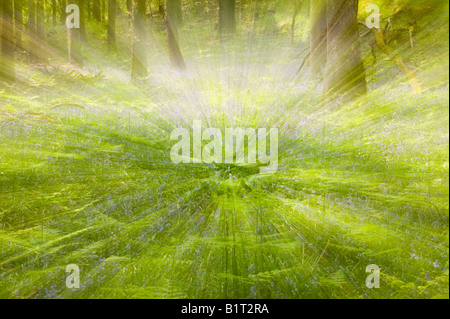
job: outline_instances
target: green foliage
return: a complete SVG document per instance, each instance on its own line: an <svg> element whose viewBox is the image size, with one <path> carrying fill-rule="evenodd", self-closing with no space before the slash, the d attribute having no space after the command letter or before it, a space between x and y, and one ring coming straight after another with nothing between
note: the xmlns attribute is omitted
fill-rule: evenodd
<svg viewBox="0 0 450 319"><path fill-rule="evenodd" d="M180 31L181 44L189 69L180 73L169 68L163 33L154 32L148 50L152 60L149 77L131 84L129 73L129 33L119 37L118 52L108 55L103 47L104 28L98 23L89 22L90 43L82 49L89 66L81 68L63 64L63 55L55 57L49 65L29 65L19 58L19 73L24 83L0 87L0 298L448 298L449 257L448 56L448 17L435 16L435 30L421 29L413 50L399 44L399 53L416 69L425 89L423 95L414 95L393 62L379 57L368 70L370 93L351 104L336 106L320 106L320 90L304 77L293 79L306 44L290 46L288 27L279 24L290 16L291 5L279 1L274 16L281 30L267 35L260 24L251 35L239 31L232 43L221 44L208 21L190 24L196 3L185 4L185 25ZM173 164L170 160L170 131L177 126L190 127L195 118L212 127L280 127L280 167L275 175L259 175L259 167L248 165ZM375 263L381 267L381 289L366 289L366 266ZM66 289L67 264L79 264L81 271L81 290ZM251 29L252 1L244 1L241 31ZM302 5L296 35L307 34L306 4ZM366 62L371 60L370 39L362 39ZM65 40L63 32L56 32L51 41ZM122 14L118 23L126 30L127 18Z"/></svg>

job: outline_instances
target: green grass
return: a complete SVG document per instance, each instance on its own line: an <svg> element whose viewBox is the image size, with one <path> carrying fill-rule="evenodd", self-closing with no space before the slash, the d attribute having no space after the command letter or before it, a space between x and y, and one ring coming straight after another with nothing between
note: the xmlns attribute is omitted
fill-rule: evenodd
<svg viewBox="0 0 450 319"><path fill-rule="evenodd" d="M189 71L180 74L161 62L154 66L148 79L131 85L123 60L100 75L93 71L84 75L71 68L58 67L50 72L22 66L20 71L31 85L4 87L0 92L0 298L448 298L449 258L449 206L448 73L438 85L426 86L423 95L413 95L400 74L388 81L372 83L370 94L348 106L319 107L320 96L317 89L303 78L292 81L300 53L294 48L286 49L286 39L268 43L256 37L254 50L242 49L243 41L230 48L193 42L185 48ZM178 125L190 127L195 118L212 127L280 127L278 173L271 175L258 175L252 167L230 165L174 164L170 161L170 131ZM81 290L67 290L65 266L76 263L81 269ZM381 289L367 289L365 267L375 263L381 267ZM436 56L428 68L422 69L422 80L434 78L440 59ZM152 48L155 59L165 60L161 47ZM395 65L384 60L381 70L394 72Z"/></svg>

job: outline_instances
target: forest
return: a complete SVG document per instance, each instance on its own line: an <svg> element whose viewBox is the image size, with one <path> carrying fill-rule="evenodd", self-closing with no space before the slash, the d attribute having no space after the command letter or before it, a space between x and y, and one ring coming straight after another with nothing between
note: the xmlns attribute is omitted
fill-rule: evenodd
<svg viewBox="0 0 450 319"><path fill-rule="evenodd" d="M449 2L441 0L0 0L0 299L104 299L216 299L449 299ZM181 154L174 160L174 144L181 135Z"/></svg>

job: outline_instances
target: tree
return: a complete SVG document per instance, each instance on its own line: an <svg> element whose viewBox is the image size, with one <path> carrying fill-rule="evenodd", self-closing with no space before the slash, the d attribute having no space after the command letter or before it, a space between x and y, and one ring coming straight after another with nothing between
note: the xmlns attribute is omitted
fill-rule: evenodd
<svg viewBox="0 0 450 319"><path fill-rule="evenodd" d="M230 36L234 33L235 29L235 0L219 0L219 19L218 28L219 34L221 38L228 36Z"/></svg>
<svg viewBox="0 0 450 319"><path fill-rule="evenodd" d="M147 57L146 50L146 40L147 34L145 25L146 1L144 0L135 0L135 5L133 9L133 40L132 63L132 69L131 74L133 78L140 77L144 77L148 75Z"/></svg>
<svg viewBox="0 0 450 319"><path fill-rule="evenodd" d="M165 15L165 13L164 0L158 0L158 14L162 17L166 16Z"/></svg>
<svg viewBox="0 0 450 319"><path fill-rule="evenodd" d="M27 29L31 36L36 32L36 0L28 0L28 18Z"/></svg>
<svg viewBox="0 0 450 319"><path fill-rule="evenodd" d="M344 96L346 100L352 99L360 95L365 94L367 90L364 65L362 59L359 39L357 18L358 8L358 0L327 0L327 22L328 26L327 37L327 66L324 87L324 92L328 98L332 98L338 95Z"/></svg>
<svg viewBox="0 0 450 319"><path fill-rule="evenodd" d="M38 59L42 62L45 60L45 45L46 43L44 25L44 1L37 1L36 12L36 39L35 43L36 47L35 47Z"/></svg>
<svg viewBox="0 0 450 319"><path fill-rule="evenodd" d="M316 78L321 72L323 67L326 66L327 58L327 7L326 0L310 0L310 59L309 57L310 65L310 72L312 78Z"/></svg>
<svg viewBox="0 0 450 319"><path fill-rule="evenodd" d="M29 51L28 49L29 54L30 62L35 62L38 58L38 52L36 41L37 37L36 32L37 31L36 12L37 7L36 6L36 0L28 0L28 20L27 24L28 36L28 41Z"/></svg>
<svg viewBox="0 0 450 319"><path fill-rule="evenodd" d="M66 17L66 10L67 4L66 0L59 0L60 4L60 21L62 24L65 23Z"/></svg>
<svg viewBox="0 0 450 319"><path fill-rule="evenodd" d="M86 25L86 0L77 0L80 12L80 29L79 27L80 38L82 41L86 41L88 40L87 36Z"/></svg>
<svg viewBox="0 0 450 319"><path fill-rule="evenodd" d="M57 20L57 0L52 0L52 21L54 26L56 26Z"/></svg>
<svg viewBox="0 0 450 319"><path fill-rule="evenodd" d="M132 9L133 5L132 0L126 0L126 5L127 11L130 15L132 13Z"/></svg>
<svg viewBox="0 0 450 319"><path fill-rule="evenodd" d="M93 16L96 21L100 21L102 20L101 9L101 0L93 0Z"/></svg>
<svg viewBox="0 0 450 319"><path fill-rule="evenodd" d="M176 14L178 27L181 27L183 24L183 15L182 4L182 0L176 0L175 13Z"/></svg>
<svg viewBox="0 0 450 319"><path fill-rule="evenodd" d="M104 20L106 20L106 0L102 0L101 5L101 18L102 22Z"/></svg>
<svg viewBox="0 0 450 319"><path fill-rule="evenodd" d="M133 0L126 0L126 13L128 25L129 26L132 21L133 11Z"/></svg>
<svg viewBox="0 0 450 319"><path fill-rule="evenodd" d="M15 0L14 4L15 24L15 38L16 46L19 48L23 48L23 0Z"/></svg>
<svg viewBox="0 0 450 319"><path fill-rule="evenodd" d="M291 36L290 40L291 46L294 42L294 36L295 32L296 18L298 14L299 4L299 0L292 0L293 8L293 13L291 21ZM242 8L239 9L242 10ZM241 2L240 5L241 7Z"/></svg>
<svg viewBox="0 0 450 319"><path fill-rule="evenodd" d="M116 27L117 7L117 1L115 0L108 0L108 50L114 50L116 46Z"/></svg>
<svg viewBox="0 0 450 319"><path fill-rule="evenodd" d="M3 0L0 4L1 38L1 45L0 68L0 78L10 82L15 81L14 46L14 42L13 19L14 14L13 11L13 0Z"/></svg>
<svg viewBox="0 0 450 319"><path fill-rule="evenodd" d="M167 33L167 37L169 52L169 56L172 66L177 69L185 69L186 65L179 46L179 42L178 27L181 21L181 0L166 0L166 15Z"/></svg>

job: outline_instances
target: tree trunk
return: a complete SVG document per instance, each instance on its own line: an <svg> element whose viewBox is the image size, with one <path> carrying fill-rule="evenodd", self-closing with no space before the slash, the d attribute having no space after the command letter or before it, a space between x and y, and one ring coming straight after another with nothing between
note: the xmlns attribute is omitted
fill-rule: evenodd
<svg viewBox="0 0 450 319"><path fill-rule="evenodd" d="M219 0L219 21L218 26L219 34L221 38L229 36L232 36L235 30L235 0Z"/></svg>
<svg viewBox="0 0 450 319"><path fill-rule="evenodd" d="M13 17L13 0L3 0L0 4L1 38L1 45L0 68L0 78L5 80L11 82L15 81L14 46Z"/></svg>
<svg viewBox="0 0 450 319"><path fill-rule="evenodd" d="M16 46L21 49L23 48L23 5L22 0L16 0L14 4L15 16L15 38Z"/></svg>
<svg viewBox="0 0 450 319"><path fill-rule="evenodd" d="M93 0L93 16L96 21L101 21L101 0Z"/></svg>
<svg viewBox="0 0 450 319"><path fill-rule="evenodd" d="M28 0L28 19L27 28L30 35L34 34L36 31L36 0Z"/></svg>
<svg viewBox="0 0 450 319"><path fill-rule="evenodd" d="M46 46L46 41L44 27L44 14L45 16L44 7L44 1L37 1L36 12L36 42L37 58L41 61L39 62L44 62L46 58L45 50Z"/></svg>
<svg viewBox="0 0 450 319"><path fill-rule="evenodd" d="M57 20L57 0L52 0L52 21L54 26L56 26Z"/></svg>
<svg viewBox="0 0 450 319"><path fill-rule="evenodd" d="M88 39L87 37L86 24L86 0L78 0L78 4L80 12L80 27L79 31L80 35L80 40L85 41L89 40Z"/></svg>
<svg viewBox="0 0 450 319"><path fill-rule="evenodd" d="M186 67L185 62L180 49L179 44L178 27L180 22L181 2L180 0L166 0L166 13L167 35L167 39L169 52L169 56L172 66L177 69L185 69Z"/></svg>
<svg viewBox="0 0 450 319"><path fill-rule="evenodd" d="M327 5L326 0L310 0L310 73L312 78L317 78L320 74L327 61Z"/></svg>
<svg viewBox="0 0 450 319"><path fill-rule="evenodd" d="M182 1L180 0L166 0L166 13L165 13L168 20L170 20L171 25L173 29L175 35L178 36L178 29L182 24Z"/></svg>
<svg viewBox="0 0 450 319"><path fill-rule="evenodd" d="M92 18L93 12L92 14L93 9L92 6L93 8L93 3L91 3L95 0L87 0L85 4L86 6L85 8L87 15L86 19L89 21L93 20L92 19Z"/></svg>
<svg viewBox="0 0 450 319"><path fill-rule="evenodd" d="M132 0L126 0L126 5L128 13L130 14L132 13L132 9L133 5Z"/></svg>
<svg viewBox="0 0 450 319"><path fill-rule="evenodd" d="M101 17L102 21L106 20L106 0L102 0L101 5Z"/></svg>
<svg viewBox="0 0 450 319"><path fill-rule="evenodd" d="M176 11L177 23L178 27L182 27L183 25L183 17L182 4L182 0L176 0Z"/></svg>
<svg viewBox="0 0 450 319"><path fill-rule="evenodd" d="M165 15L164 0L159 0L158 7L158 14L162 17L166 16Z"/></svg>
<svg viewBox="0 0 450 319"><path fill-rule="evenodd" d="M133 9L133 41L132 64L132 69L131 74L133 78L140 77L144 77L148 75L148 70L146 48L145 44L146 42L146 29L145 25L146 1L144 0L135 0L135 5Z"/></svg>
<svg viewBox="0 0 450 319"><path fill-rule="evenodd" d="M116 47L116 28L117 6L117 0L108 0L108 50L110 51L115 49Z"/></svg>
<svg viewBox="0 0 450 319"><path fill-rule="evenodd" d="M65 23L67 14L66 13L66 9L67 5L66 0L60 0L60 20L61 24L63 24Z"/></svg>
<svg viewBox="0 0 450 319"><path fill-rule="evenodd" d="M338 95L343 96L345 100L350 100L360 95L365 94L367 90L364 65L362 59L359 39L357 18L358 8L358 0L327 0L327 17L328 23L327 46L327 65L326 76L324 86L324 92L327 98L333 98Z"/></svg>
<svg viewBox="0 0 450 319"><path fill-rule="evenodd" d="M28 50L30 62L32 63L36 62L36 61L38 57L38 51L36 41L37 36L36 35L36 0L28 0L28 19L27 26L28 34L27 36L29 49Z"/></svg>

